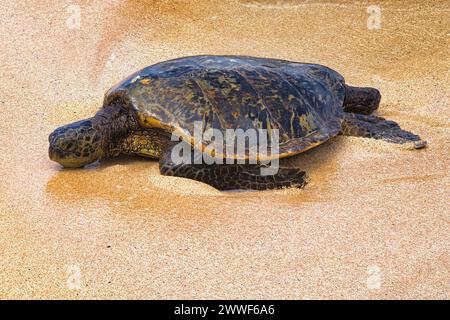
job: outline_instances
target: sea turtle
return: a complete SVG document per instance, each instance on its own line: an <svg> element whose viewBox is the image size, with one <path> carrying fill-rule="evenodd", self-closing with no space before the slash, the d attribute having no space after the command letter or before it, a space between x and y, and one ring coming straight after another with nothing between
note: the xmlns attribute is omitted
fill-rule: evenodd
<svg viewBox="0 0 450 320"><path fill-rule="evenodd" d="M339 73L325 66L281 60L243 56L204 56L180 58L155 64L133 74L106 92L103 105L94 117L57 128L49 137L49 157L65 167L81 167L101 159L127 154L158 158L161 174L183 177L201 181L221 190L240 189L269 189L287 187L303 187L307 181L307 174L300 169L281 167L270 175L262 174L262 169L268 166L263 160L277 159L298 154L329 140L339 134L380 139L399 144L408 143L418 149L427 144L416 135L401 129L397 123L370 114L378 107L381 97L378 89L354 87L345 84L344 79ZM244 155L235 151L220 153L209 145L207 140L196 141L194 123L200 123L202 132L213 129L223 132L230 129L259 130L270 136L268 145L274 145L274 132L278 133L278 151L262 156L258 150L254 159L249 156L251 147L245 144ZM196 161L195 156L190 156L188 161L174 161L174 148L182 143L172 138L175 131L192 150L227 160L222 162Z"/></svg>

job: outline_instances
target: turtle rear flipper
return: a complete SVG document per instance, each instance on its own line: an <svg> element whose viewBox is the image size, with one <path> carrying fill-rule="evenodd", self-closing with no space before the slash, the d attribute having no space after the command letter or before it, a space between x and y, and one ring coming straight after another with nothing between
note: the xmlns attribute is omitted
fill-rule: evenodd
<svg viewBox="0 0 450 320"><path fill-rule="evenodd" d="M345 113L341 134L348 136L353 136L378 139L381 139L391 143L403 144L410 143L414 149L419 149L426 146L427 142L423 140L417 135L402 129L400 127L396 122L379 117L370 115L355 114L349 113Z"/></svg>
<svg viewBox="0 0 450 320"><path fill-rule="evenodd" d="M292 187L303 188L309 180L305 172L296 168L279 168L276 174L270 175L262 175L262 169L267 166L256 164L189 164L183 163L177 164L173 162L171 158L172 148L168 147L165 151L159 162L160 166L160 171L162 175L181 177L196 180L210 185L219 190L259 190L278 189Z"/></svg>

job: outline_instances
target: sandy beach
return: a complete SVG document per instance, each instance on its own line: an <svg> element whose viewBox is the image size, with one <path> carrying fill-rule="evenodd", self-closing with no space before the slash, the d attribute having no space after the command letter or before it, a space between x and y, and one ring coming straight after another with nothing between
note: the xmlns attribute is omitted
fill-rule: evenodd
<svg viewBox="0 0 450 320"><path fill-rule="evenodd" d="M98 299L102 298L157 299L450 299L450 210L449 157L450 142L450 5L448 1L377 1L380 13L379 25L368 27L368 1L154 1L148 0L2 1L0 64L2 81L0 95L0 299ZM48 135L58 126L93 115L101 106L105 90L135 71L162 60L198 54L232 54L260 56L323 64L340 72L349 84L378 87L383 95L378 115L394 120L428 141L429 148L414 151L381 141L340 136L300 156L284 160L284 164L299 166L308 172L312 180L305 188L257 192L221 192L194 180L159 176L158 162L140 158L119 158L80 170L65 170L48 158Z"/></svg>

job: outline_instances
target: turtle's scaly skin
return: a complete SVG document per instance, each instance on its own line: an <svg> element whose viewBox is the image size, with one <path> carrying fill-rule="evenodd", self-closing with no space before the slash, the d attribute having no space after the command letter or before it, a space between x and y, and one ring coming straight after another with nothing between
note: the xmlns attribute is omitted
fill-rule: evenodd
<svg viewBox="0 0 450 320"><path fill-rule="evenodd" d="M280 158L304 151L325 141L339 133L344 115L342 107L345 94L343 77L329 68L319 65L298 63L280 60L235 56L196 56L164 62L148 67L129 77L111 89L106 93L104 105L107 106L117 99L128 102L142 127L159 127L169 131L180 129L188 136L194 136L194 121L202 121L204 131L210 128L220 129L223 133L225 129L267 129L269 133L271 129L278 129L280 138Z"/></svg>

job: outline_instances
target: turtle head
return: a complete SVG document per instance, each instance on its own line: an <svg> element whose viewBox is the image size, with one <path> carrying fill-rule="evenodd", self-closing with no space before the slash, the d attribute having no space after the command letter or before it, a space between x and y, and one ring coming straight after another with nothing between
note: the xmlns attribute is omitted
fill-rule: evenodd
<svg viewBox="0 0 450 320"><path fill-rule="evenodd" d="M50 159L57 162L65 167L81 167L96 161L101 158L104 154L101 141L102 141L102 131L95 127L91 118L60 127L50 134L49 139L49 155Z"/></svg>

